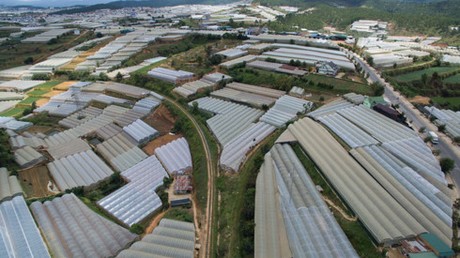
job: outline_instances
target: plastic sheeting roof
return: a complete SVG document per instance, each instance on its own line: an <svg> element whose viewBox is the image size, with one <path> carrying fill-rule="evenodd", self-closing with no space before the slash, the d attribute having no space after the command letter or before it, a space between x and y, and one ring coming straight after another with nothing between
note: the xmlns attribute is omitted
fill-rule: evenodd
<svg viewBox="0 0 460 258"><path fill-rule="evenodd" d="M152 233L146 236L140 241L135 243L128 249L123 251L117 256L118 258L159 257L170 257L193 258L194 254L195 232L194 225L191 223L167 219L162 219L159 224Z"/></svg>
<svg viewBox="0 0 460 258"><path fill-rule="evenodd" d="M225 169L230 170L237 171L244 160L247 152L272 133L277 129L273 126L263 122L259 122L254 124L248 128L239 135L231 142L224 146L220 159L220 165Z"/></svg>
<svg viewBox="0 0 460 258"><path fill-rule="evenodd" d="M279 128L283 126L288 122L293 120L297 117L297 113L303 113L307 111L311 108L313 104L312 102L297 98L286 95L284 95L276 101L274 106L267 111L260 119L260 121L270 124Z"/></svg>
<svg viewBox="0 0 460 258"><path fill-rule="evenodd" d="M10 257L14 258L31 257L50 257L46 246L35 223L23 197L24 196L16 196L11 200L0 203L0 257Z"/></svg>
<svg viewBox="0 0 460 258"><path fill-rule="evenodd" d="M65 190L80 186L90 186L103 180L110 176L114 172L91 150L87 150L87 151L71 155L60 159L50 163L47 166L49 170L60 190Z"/></svg>
<svg viewBox="0 0 460 258"><path fill-rule="evenodd" d="M152 127L150 126L146 123L139 119L137 119L137 120L130 124L124 127L123 126L123 131L127 133L129 135L139 144L144 144L151 140L159 134L159 132Z"/></svg>
<svg viewBox="0 0 460 258"><path fill-rule="evenodd" d="M171 142L156 149L155 150L155 154L170 174L182 174L192 169L192 160L190 150L188 143L186 139L182 137Z"/></svg>
<svg viewBox="0 0 460 258"><path fill-rule="evenodd" d="M9 176L9 172L6 168L2 167L1 169L0 167L0 203L4 200L9 199L14 196L19 195L21 195L23 192L21 187L16 176Z"/></svg>
<svg viewBox="0 0 460 258"><path fill-rule="evenodd" d="M121 250L127 247L138 236L131 233L126 229L104 218L91 210L73 194L67 194L63 196L44 203L38 202L32 203L30 207L35 218L46 239L54 257L111 257L117 254Z"/></svg>
<svg viewBox="0 0 460 258"><path fill-rule="evenodd" d="M352 158L348 154L336 140L329 134L327 130L311 119L305 118L287 127L298 140L302 147L310 157L321 170L335 189L357 215L361 221L377 242L389 245L402 239L413 237L428 230L417 221L370 175Z"/></svg>
<svg viewBox="0 0 460 258"><path fill-rule="evenodd" d="M98 205L124 224L130 226L143 220L149 215L159 209L162 205L161 200L155 191L159 186L163 185L163 181L164 177L168 177L168 174L159 161L155 156L150 156L150 157L140 162L127 170L123 171L120 175L129 181L129 183L106 197L98 201Z"/></svg>

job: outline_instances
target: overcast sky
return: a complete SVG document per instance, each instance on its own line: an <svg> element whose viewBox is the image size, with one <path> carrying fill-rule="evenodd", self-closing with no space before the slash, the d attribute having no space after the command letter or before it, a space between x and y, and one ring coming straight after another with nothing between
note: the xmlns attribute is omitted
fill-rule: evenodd
<svg viewBox="0 0 460 258"><path fill-rule="evenodd" d="M58 7L66 6L79 5L91 5L101 3L105 3L110 2L115 0L0 0L0 5L31 5L43 7L53 6Z"/></svg>

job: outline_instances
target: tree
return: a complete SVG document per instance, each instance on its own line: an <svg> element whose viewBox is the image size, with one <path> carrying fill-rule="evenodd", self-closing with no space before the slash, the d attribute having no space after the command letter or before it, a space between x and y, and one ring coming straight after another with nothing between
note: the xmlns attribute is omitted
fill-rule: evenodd
<svg viewBox="0 0 460 258"><path fill-rule="evenodd" d="M28 57L24 60L24 64L25 64L29 65L34 63L34 61L33 57Z"/></svg>
<svg viewBox="0 0 460 258"><path fill-rule="evenodd" d="M131 233L137 234L139 235L144 233L144 228L140 225L136 223L132 225L129 230L130 230Z"/></svg>
<svg viewBox="0 0 460 258"><path fill-rule="evenodd" d="M119 72L118 72L115 78L117 82L119 82L123 79L123 75Z"/></svg>
<svg viewBox="0 0 460 258"><path fill-rule="evenodd" d="M455 161L449 158L442 158L440 161L441 170L445 173L449 173L455 166Z"/></svg>
<svg viewBox="0 0 460 258"><path fill-rule="evenodd" d="M97 32L96 35L97 38L102 38L103 36L104 35L100 32Z"/></svg>
<svg viewBox="0 0 460 258"><path fill-rule="evenodd" d="M57 38L54 38L50 39L47 43L48 45L52 45L58 43L58 42Z"/></svg>

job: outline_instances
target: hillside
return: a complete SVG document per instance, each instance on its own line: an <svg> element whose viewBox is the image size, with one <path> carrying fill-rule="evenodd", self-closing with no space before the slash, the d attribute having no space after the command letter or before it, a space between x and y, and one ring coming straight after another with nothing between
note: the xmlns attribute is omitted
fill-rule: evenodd
<svg viewBox="0 0 460 258"><path fill-rule="evenodd" d="M159 7L180 5L189 4L219 4L226 3L235 2L235 0L231 1L219 0L169 0L165 1L159 0L143 0L139 1L116 1L104 4L99 4L87 6L64 10L58 11L53 14L70 14L87 12L91 12L102 9L120 9L124 8L145 7Z"/></svg>

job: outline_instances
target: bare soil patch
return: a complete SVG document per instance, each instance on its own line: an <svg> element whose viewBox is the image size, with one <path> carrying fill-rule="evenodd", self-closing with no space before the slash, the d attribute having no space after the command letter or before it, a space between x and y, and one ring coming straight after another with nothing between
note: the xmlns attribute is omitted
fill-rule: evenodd
<svg viewBox="0 0 460 258"><path fill-rule="evenodd" d="M55 193L48 191L48 184L50 181L54 183L49 174L48 168L44 165L42 166L36 167L28 169L18 172L20 182L28 198L40 198L49 196Z"/></svg>

